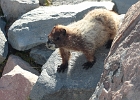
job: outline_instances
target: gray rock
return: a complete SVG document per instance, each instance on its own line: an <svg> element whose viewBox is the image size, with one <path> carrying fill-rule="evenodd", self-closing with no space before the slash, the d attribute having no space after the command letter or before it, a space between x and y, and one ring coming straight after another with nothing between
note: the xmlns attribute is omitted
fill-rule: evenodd
<svg viewBox="0 0 140 100"><path fill-rule="evenodd" d="M38 7L39 7L39 1L37 0L1 0L1 7L5 16L6 16L7 20L11 20L16 19L23 14L29 11Z"/></svg>
<svg viewBox="0 0 140 100"><path fill-rule="evenodd" d="M40 7L29 12L20 17L20 19L14 22L10 28L8 32L8 38L9 42L12 46L14 48L21 51L27 50L32 48L40 44L45 43L46 43L47 39L47 33L48 35L52 28L55 24L62 24L66 25L76 20L78 20L82 18L88 11L97 7L101 7L106 8L110 10L113 8L114 4L111 2L106 2L102 3L98 2L85 2L75 5L70 5L56 6L44 7Z"/></svg>
<svg viewBox="0 0 140 100"><path fill-rule="evenodd" d="M31 49L30 53L30 57L34 59L37 64L44 65L53 52L52 50L47 49L47 47L43 44L41 45L40 45Z"/></svg>
<svg viewBox="0 0 140 100"><path fill-rule="evenodd" d="M5 36L6 32L5 34L5 28L6 22L1 19L3 18L0 18L0 63L1 63L6 59L8 52L8 44L7 40Z"/></svg>
<svg viewBox="0 0 140 100"><path fill-rule="evenodd" d="M140 0L112 0L113 3L114 1L116 8L115 6L115 11L116 9L118 13L121 14L125 14L132 5L139 1Z"/></svg>
<svg viewBox="0 0 140 100"><path fill-rule="evenodd" d="M8 59L5 67L4 68L2 77L0 79L0 100L29 100L28 98L31 90L33 86L36 82L38 78L39 73L29 65L30 64L24 61L19 57L18 56L10 55Z"/></svg>
<svg viewBox="0 0 140 100"><path fill-rule="evenodd" d="M45 0L39 0L39 4L42 5L44 5L46 3ZM46 1L47 1L48 0L46 0Z"/></svg>
<svg viewBox="0 0 140 100"><path fill-rule="evenodd" d="M43 66L42 68L42 72L32 90L30 96L31 100L88 100L92 94L93 93L98 81L99 81L103 68L104 60L108 53L109 49L105 49L105 47L101 48L96 52L96 62L94 66L91 69L85 70L82 65L86 60L85 56L82 54L77 52L73 52L71 53L71 57L68 68L64 73L57 73L57 67L60 63L61 65L61 59L57 49Z"/></svg>

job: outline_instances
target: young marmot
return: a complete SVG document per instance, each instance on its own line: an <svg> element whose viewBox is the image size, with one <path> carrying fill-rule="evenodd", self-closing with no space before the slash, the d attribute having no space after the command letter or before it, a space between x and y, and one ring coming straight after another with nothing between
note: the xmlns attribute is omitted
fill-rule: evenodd
<svg viewBox="0 0 140 100"><path fill-rule="evenodd" d="M60 72L64 72L64 70L68 67L68 63L70 56L70 50L79 51L83 52L83 53L87 59L87 62L83 64L84 67L82 68L86 69L90 68L94 65L95 61L95 56L94 58L95 50L98 48L108 43L107 48L108 48L110 44L111 47L111 42L114 38L116 34L119 24L119 18L117 14L111 11L104 9L95 9L91 11L84 17L84 18L76 22L70 24L66 26L62 25L58 25L54 26L51 32L48 36L47 47L50 48L59 48L61 57L62 57L62 64L58 66L57 71Z"/></svg>

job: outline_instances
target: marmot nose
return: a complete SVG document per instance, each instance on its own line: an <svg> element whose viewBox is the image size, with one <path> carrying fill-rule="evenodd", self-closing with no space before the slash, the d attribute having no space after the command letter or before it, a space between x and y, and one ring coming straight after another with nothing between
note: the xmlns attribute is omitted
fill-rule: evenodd
<svg viewBox="0 0 140 100"><path fill-rule="evenodd" d="M50 41L49 38L47 42L49 45Z"/></svg>
<svg viewBox="0 0 140 100"><path fill-rule="evenodd" d="M53 41L52 42L49 38L47 42L49 44L54 44Z"/></svg>

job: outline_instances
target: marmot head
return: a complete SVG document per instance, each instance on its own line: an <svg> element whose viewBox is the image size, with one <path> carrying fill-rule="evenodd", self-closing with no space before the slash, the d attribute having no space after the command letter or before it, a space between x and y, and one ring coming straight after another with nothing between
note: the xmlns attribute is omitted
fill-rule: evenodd
<svg viewBox="0 0 140 100"><path fill-rule="evenodd" d="M57 25L55 26L54 26L51 32L48 36L48 40L46 46L50 49L56 50L54 49L59 48L65 46L66 39L67 35L66 33L66 29L63 28L65 27L61 25Z"/></svg>

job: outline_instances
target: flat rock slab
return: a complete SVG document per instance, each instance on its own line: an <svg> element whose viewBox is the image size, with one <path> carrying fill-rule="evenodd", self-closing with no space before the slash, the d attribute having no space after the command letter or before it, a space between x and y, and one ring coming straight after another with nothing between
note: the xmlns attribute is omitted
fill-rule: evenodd
<svg viewBox="0 0 140 100"><path fill-rule="evenodd" d="M1 7L5 16L7 17L5 18L9 21L10 20L16 19L21 16L21 15L26 13L27 12L36 8L39 7L39 1L37 0L1 0Z"/></svg>
<svg viewBox="0 0 140 100"><path fill-rule="evenodd" d="M126 14L126 13L130 7L134 4L140 0L112 0L113 3L114 1L116 8L117 12L120 14Z"/></svg>
<svg viewBox="0 0 140 100"><path fill-rule="evenodd" d="M111 10L113 9L114 3L110 2L85 2L75 5L70 5L56 6L44 7L40 7L29 12L20 17L20 19L19 19L13 23L8 32L8 38L9 42L12 46L14 48L21 51L27 50L32 48L40 44L45 43L46 43L47 39L47 35L49 34L52 29L54 25L58 24L62 24L66 25L71 23L71 22L79 20L89 11L95 8L105 8Z"/></svg>
<svg viewBox="0 0 140 100"><path fill-rule="evenodd" d="M34 59L34 60L37 64L44 65L47 61L48 59L54 51L49 49L45 46L47 44L43 44L41 45L40 45L31 49L30 53L30 57Z"/></svg>
<svg viewBox="0 0 140 100"><path fill-rule="evenodd" d="M71 55L71 60L70 60L68 69L63 73L57 73L57 67L60 63L61 65L61 59L57 49L54 53L53 53L46 63L46 64L43 65L41 74L38 79L31 92L30 96L31 100L88 100L92 94L93 93L98 81L99 81L103 68L104 60L108 53L109 49L105 49L105 46L97 51L95 56L96 56L97 61L94 66L90 69L87 70L83 69L83 68L82 64L86 62L86 59L84 55L80 53L76 52L72 52Z"/></svg>

